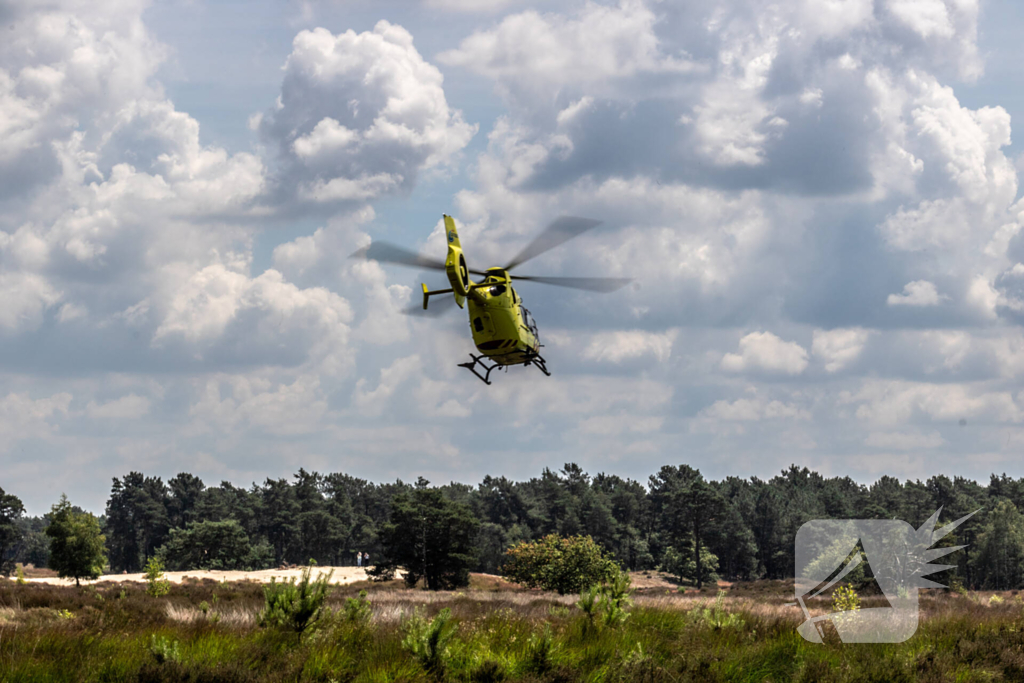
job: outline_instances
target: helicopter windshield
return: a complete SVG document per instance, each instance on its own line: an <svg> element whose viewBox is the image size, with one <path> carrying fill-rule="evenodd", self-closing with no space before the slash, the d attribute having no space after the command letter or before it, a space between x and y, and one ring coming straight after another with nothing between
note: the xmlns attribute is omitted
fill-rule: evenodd
<svg viewBox="0 0 1024 683"><path fill-rule="evenodd" d="M539 333L535 322L530 312L526 308L521 306L520 308L524 324L539 341Z"/></svg>

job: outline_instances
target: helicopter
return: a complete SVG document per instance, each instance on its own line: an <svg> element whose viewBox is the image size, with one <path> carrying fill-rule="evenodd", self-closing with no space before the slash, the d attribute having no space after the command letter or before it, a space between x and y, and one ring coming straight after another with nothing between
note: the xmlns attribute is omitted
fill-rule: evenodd
<svg viewBox="0 0 1024 683"><path fill-rule="evenodd" d="M512 275L511 271L526 262L597 226L601 221L569 216L558 217L503 267L491 267L484 271L470 269L467 263L453 218L445 214L443 218L448 249L445 261L419 254L386 242L376 242L353 253L351 257L446 272L451 288L431 291L422 283L422 310L415 308L405 309L406 314L425 314L431 297L453 294L435 302L433 314L438 315L450 309L453 303L463 309L468 301L468 312L473 341L480 355L470 353L472 361L457 365L468 369L486 384L491 385L490 375L493 370L515 365L534 366L547 376L551 374L540 351L542 347L537 325L511 282L525 281L604 293L615 291L631 282L631 278L556 277ZM479 282L472 281L470 275L483 276Z"/></svg>

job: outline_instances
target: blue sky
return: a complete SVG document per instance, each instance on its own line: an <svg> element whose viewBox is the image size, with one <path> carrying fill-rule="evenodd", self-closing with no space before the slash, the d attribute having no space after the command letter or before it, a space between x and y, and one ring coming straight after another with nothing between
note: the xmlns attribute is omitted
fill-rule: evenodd
<svg viewBox="0 0 1024 683"><path fill-rule="evenodd" d="M522 0L239 2L109 0L0 3L0 142L0 417L1 486L41 514L65 491L73 502L100 511L113 478L134 470L168 478L181 471L241 485L306 470L343 471L374 480L478 481L485 474L525 478L567 462L643 480L663 464L690 463L710 476L771 476L792 462L869 483L882 474L913 478L942 473L986 480L991 471L1022 476L1024 340L1024 212L1018 176L1024 155L1012 127L1024 114L1020 32L1024 9L1006 0L788 0L780 3L635 0L533 3ZM457 366L472 349L464 317L417 320L400 315L422 281L420 273L346 258L376 238L443 255L439 220L453 214L473 265L500 263L558 214L600 217L601 228L530 263L534 274L634 277L636 285L606 296L523 284L520 291L539 324L552 377L515 367L488 388Z"/></svg>

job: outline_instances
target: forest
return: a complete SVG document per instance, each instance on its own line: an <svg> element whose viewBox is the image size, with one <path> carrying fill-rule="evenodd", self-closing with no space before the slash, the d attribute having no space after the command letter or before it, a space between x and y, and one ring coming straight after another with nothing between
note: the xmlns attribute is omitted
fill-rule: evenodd
<svg viewBox="0 0 1024 683"><path fill-rule="evenodd" d="M590 535L625 570L662 569L686 581L717 578L736 580L792 578L794 571L793 538L804 521L821 518L902 519L917 527L941 506L941 522L979 511L956 530L955 543L968 546L948 559L956 568L935 575L936 580L973 589L1003 590L1024 588L1024 479L992 475L987 486L961 477L934 476L924 481L902 481L886 476L867 486L846 477L827 477L795 465L768 480L732 477L710 481L689 465L664 466L645 483L604 473L592 475L570 462L558 472L545 468L539 476L521 482L487 475L476 487L456 482L433 488L427 480L378 484L341 473L322 474L301 469L291 480L272 478L244 489L226 481L211 487L195 476L184 472L166 481L134 471L114 481L100 521L111 573L140 572L151 557L159 557L168 569L257 569L290 564L353 565L359 552L384 560L381 538L397 496L430 487L475 516L473 571L497 574L508 547L549 535ZM0 556L7 572L17 563L46 567L48 558L47 518L26 516L15 494L0 492Z"/></svg>

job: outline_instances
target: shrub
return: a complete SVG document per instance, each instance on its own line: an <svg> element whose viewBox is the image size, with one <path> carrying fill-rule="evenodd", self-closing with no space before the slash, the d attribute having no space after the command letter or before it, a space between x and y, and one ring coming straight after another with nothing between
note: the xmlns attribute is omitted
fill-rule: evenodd
<svg viewBox="0 0 1024 683"><path fill-rule="evenodd" d="M311 568L306 566L297 584L295 578L279 582L272 578L271 582L264 585L265 607L259 618L259 625L263 627L270 626L295 631L300 637L305 630L322 615L328 595L331 589L330 581L333 571L326 574L320 573L316 580L311 580Z"/></svg>
<svg viewBox="0 0 1024 683"><path fill-rule="evenodd" d="M345 620L349 622L362 623L368 622L372 611L370 602L367 599L367 591L361 590L358 598L347 598L343 608L343 615Z"/></svg>
<svg viewBox="0 0 1024 683"><path fill-rule="evenodd" d="M443 677L448 657L448 648L455 634L455 626L450 623L451 610L445 607L433 620L427 620L421 610L417 610L408 618L402 621L402 630L405 635L402 641L402 647L413 655L428 672L439 678Z"/></svg>
<svg viewBox="0 0 1024 683"><path fill-rule="evenodd" d="M178 642L163 636L158 636L155 634L151 636L149 649L159 665L169 661L175 663L180 663L181 657Z"/></svg>
<svg viewBox="0 0 1024 683"><path fill-rule="evenodd" d="M170 593L170 581L165 578L163 572L164 566L160 559L156 557L151 557L147 563L145 574L146 580L148 585L146 591L151 597L159 597Z"/></svg>
<svg viewBox="0 0 1024 683"><path fill-rule="evenodd" d="M658 569L670 574L682 583L696 584L697 576L697 570L692 541L689 541L680 548L672 547L667 548ZM701 576L703 581L717 582L719 578L717 571L719 567L718 557L705 547L701 546L700 558L701 562Z"/></svg>
<svg viewBox="0 0 1024 683"><path fill-rule="evenodd" d="M274 565L273 551L266 542L253 543L237 520L211 521L191 522L183 529L171 529L167 542L157 552L168 568L179 571L198 569L223 570L260 570Z"/></svg>
<svg viewBox="0 0 1024 683"><path fill-rule="evenodd" d="M689 616L696 624L718 630L726 628L737 628L742 625L741 615L727 612L724 607L725 590L720 590L712 606L707 608L706 604L691 611Z"/></svg>
<svg viewBox="0 0 1024 683"><path fill-rule="evenodd" d="M836 588L832 595L832 612L857 611L860 607L860 598L854 589L849 586L841 586Z"/></svg>
<svg viewBox="0 0 1024 683"><path fill-rule="evenodd" d="M631 604L630 594L632 593L631 582L629 575L621 571L610 581L599 586L592 586L582 593L577 605L587 617L587 632L598 630L602 627L614 627L620 625L629 617L628 608Z"/></svg>
<svg viewBox="0 0 1024 683"><path fill-rule="evenodd" d="M620 572L615 562L606 556L598 544L589 536L562 537L553 534L532 542L523 542L507 551L502 569L503 576L522 585L556 591L560 594L579 593L597 584L610 581Z"/></svg>
<svg viewBox="0 0 1024 683"><path fill-rule="evenodd" d="M533 633L528 640L524 668L529 672L541 675L545 674L553 668L553 656L556 650L555 641L549 624L545 624L543 630Z"/></svg>

